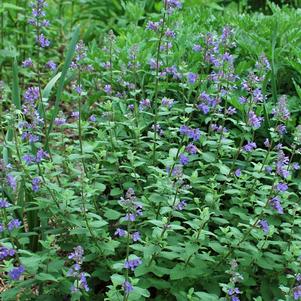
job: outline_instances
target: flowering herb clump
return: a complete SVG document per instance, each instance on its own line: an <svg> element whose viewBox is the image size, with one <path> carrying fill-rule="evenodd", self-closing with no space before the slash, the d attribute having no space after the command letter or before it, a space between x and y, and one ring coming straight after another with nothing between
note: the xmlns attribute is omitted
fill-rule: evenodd
<svg viewBox="0 0 301 301"><path fill-rule="evenodd" d="M103 300L107 301L182 300L258 300L301 300L300 191L301 130L299 44L296 29L301 23L298 10L287 6L282 9L270 4L271 15L248 13L251 8L245 6L246 1L211 5L210 1L182 1L178 0L142 1L120 1L57 1L33 0L5 4L0 9L1 76L0 87L0 276L4 290L0 288L2 300Z"/></svg>

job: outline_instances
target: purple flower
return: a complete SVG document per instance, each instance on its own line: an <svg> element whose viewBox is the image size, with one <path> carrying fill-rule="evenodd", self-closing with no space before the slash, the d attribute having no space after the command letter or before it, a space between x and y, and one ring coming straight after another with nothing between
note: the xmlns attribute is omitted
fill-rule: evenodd
<svg viewBox="0 0 301 301"><path fill-rule="evenodd" d="M13 249L9 249L5 247L0 247L0 260L3 260L7 258L5 257L13 257L15 254L15 250Z"/></svg>
<svg viewBox="0 0 301 301"><path fill-rule="evenodd" d="M158 22L148 21L146 28L148 30L154 31L158 31L158 30L160 27L162 23L162 20L161 20Z"/></svg>
<svg viewBox="0 0 301 301"><path fill-rule="evenodd" d="M132 233L132 235L131 236L133 241L135 242L140 240L141 239L140 234L137 230L136 232Z"/></svg>
<svg viewBox="0 0 301 301"><path fill-rule="evenodd" d="M259 224L263 231L267 234L269 231L269 225L267 221L265 220L261 220L260 219Z"/></svg>
<svg viewBox="0 0 301 301"><path fill-rule="evenodd" d="M40 163L44 158L49 158L49 154L45 151L43 149L39 149L37 152L35 160L36 163Z"/></svg>
<svg viewBox="0 0 301 301"><path fill-rule="evenodd" d="M193 84L195 83L198 77L198 75L194 73L190 72L189 72L187 76L188 83Z"/></svg>
<svg viewBox="0 0 301 301"><path fill-rule="evenodd" d="M9 174L7 176L7 182L9 186L14 190L12 191L16 191L17 185L16 179L13 175Z"/></svg>
<svg viewBox="0 0 301 301"><path fill-rule="evenodd" d="M32 67L33 66L33 62L31 58L29 58L25 60L22 62L22 67L27 68Z"/></svg>
<svg viewBox="0 0 301 301"><path fill-rule="evenodd" d="M200 138L201 133L199 129L198 128L194 129L187 127L187 130L185 134L187 136L195 141L199 140Z"/></svg>
<svg viewBox="0 0 301 301"><path fill-rule="evenodd" d="M257 146L255 142L248 142L243 148L246 152L250 152L254 150L254 148L255 150Z"/></svg>
<svg viewBox="0 0 301 301"><path fill-rule="evenodd" d="M82 93L82 86L81 85L77 85L74 87L74 91L78 94L81 95Z"/></svg>
<svg viewBox="0 0 301 301"><path fill-rule="evenodd" d="M240 290L237 288L232 289L232 288L228 290L228 295L230 296L231 300L232 301L238 301L240 300L238 296L238 294L241 294Z"/></svg>
<svg viewBox="0 0 301 301"><path fill-rule="evenodd" d="M19 280L23 272L24 274L25 270L23 266L22 265L18 267L12 269L8 274L11 279L17 281L15 280Z"/></svg>
<svg viewBox="0 0 301 301"><path fill-rule="evenodd" d="M72 251L68 256L68 259L72 259L74 261L79 265L81 265L83 260L84 250L81 246L78 246L73 249L73 253Z"/></svg>
<svg viewBox="0 0 301 301"><path fill-rule="evenodd" d="M287 106L287 97L285 96L281 96L279 99L277 106L277 107L272 110L272 114L276 117L281 120L288 120L290 116L290 113Z"/></svg>
<svg viewBox="0 0 301 301"><path fill-rule="evenodd" d="M9 207L12 205L8 202L6 201L8 200L0 198L0 209L4 209Z"/></svg>
<svg viewBox="0 0 301 301"><path fill-rule="evenodd" d="M165 32L165 35L166 37L175 38L176 36L175 32L172 30L168 28L167 29Z"/></svg>
<svg viewBox="0 0 301 301"><path fill-rule="evenodd" d="M40 178L36 177L34 179L33 177L32 184L32 189L34 192L38 192L40 188L40 186L39 186L41 181Z"/></svg>
<svg viewBox="0 0 301 301"><path fill-rule="evenodd" d="M117 228L114 234L117 236L122 237L124 237L126 235L126 231L120 228Z"/></svg>
<svg viewBox="0 0 301 301"><path fill-rule="evenodd" d="M267 166L266 165L265 170L267 174L271 174L272 172L272 167L271 166Z"/></svg>
<svg viewBox="0 0 301 301"><path fill-rule="evenodd" d="M268 138L266 138L264 142L264 146L268 148L271 146L271 145Z"/></svg>
<svg viewBox="0 0 301 301"><path fill-rule="evenodd" d="M182 211L187 205L187 204L186 200L182 200L176 205L176 209L180 211Z"/></svg>
<svg viewBox="0 0 301 301"><path fill-rule="evenodd" d="M86 277L84 273L80 273L80 277L79 282L80 287L83 288L87 293L89 290L89 288L87 282Z"/></svg>
<svg viewBox="0 0 301 301"><path fill-rule="evenodd" d="M197 148L194 144L190 143L186 146L185 151L188 152L190 154L196 154L197 152Z"/></svg>
<svg viewBox="0 0 301 301"><path fill-rule="evenodd" d="M295 170L299 170L300 168L300 167L299 163L295 162L292 164L293 169Z"/></svg>
<svg viewBox="0 0 301 301"><path fill-rule="evenodd" d="M125 221L129 221L134 222L136 219L136 215L133 213L127 213L124 218Z"/></svg>
<svg viewBox="0 0 301 301"><path fill-rule="evenodd" d="M12 219L8 224L7 227L9 231L13 231L13 230L18 228L22 225L21 224L20 220L16 219Z"/></svg>
<svg viewBox="0 0 301 301"><path fill-rule="evenodd" d="M126 294L129 294L132 290L133 292L133 287L131 283L129 281L125 281L122 286L123 286L123 288Z"/></svg>
<svg viewBox="0 0 301 301"><path fill-rule="evenodd" d="M157 65L157 61L155 59L151 58L148 63L150 67L150 69L155 70L155 69L159 69L161 65L161 61L160 63L159 61Z"/></svg>
<svg viewBox="0 0 301 301"><path fill-rule="evenodd" d="M60 126L65 124L66 123L66 119L61 117L62 118L55 118L54 122L56 126Z"/></svg>
<svg viewBox="0 0 301 301"><path fill-rule="evenodd" d="M285 183L279 182L281 183L278 183L276 187L279 192L283 192L287 191L288 187L289 186Z"/></svg>
<svg viewBox="0 0 301 301"><path fill-rule="evenodd" d="M253 92L253 100L255 103L260 102L262 102L265 98L262 93L262 91L258 88L256 88Z"/></svg>
<svg viewBox="0 0 301 301"><path fill-rule="evenodd" d="M277 197L272 198L270 201L271 206L280 214L283 214L283 209L281 205L280 198L276 196Z"/></svg>
<svg viewBox="0 0 301 301"><path fill-rule="evenodd" d="M240 177L241 175L241 170L239 168L235 170L235 175L236 177Z"/></svg>
<svg viewBox="0 0 301 301"><path fill-rule="evenodd" d="M201 45L197 44L195 44L192 49L193 49L194 52L200 52L202 49Z"/></svg>
<svg viewBox="0 0 301 301"><path fill-rule="evenodd" d="M226 114L231 116L232 115L236 114L237 111L236 108L235 108L231 106L227 108L226 113Z"/></svg>
<svg viewBox="0 0 301 301"><path fill-rule="evenodd" d="M96 122L96 116L94 115L92 115L89 117L89 121L92 122Z"/></svg>
<svg viewBox="0 0 301 301"><path fill-rule="evenodd" d="M45 48L50 46L50 41L43 35L45 34L41 34L37 37L37 41L39 45L43 48Z"/></svg>
<svg viewBox="0 0 301 301"><path fill-rule="evenodd" d="M293 288L293 294L294 300L300 300L301 298L301 285L299 285Z"/></svg>
<svg viewBox="0 0 301 301"><path fill-rule="evenodd" d="M149 99L144 99L140 101L139 104L139 110L143 111L145 109L150 107L151 105L151 103Z"/></svg>
<svg viewBox="0 0 301 301"><path fill-rule="evenodd" d="M133 105L135 104L130 104L129 103L128 108L130 111L134 111L135 106Z"/></svg>
<svg viewBox="0 0 301 301"><path fill-rule="evenodd" d="M249 123L254 129L258 129L261 125L261 123L263 119L262 117L257 117L256 114L252 111L250 111L248 116L249 120L248 118Z"/></svg>
<svg viewBox="0 0 301 301"><path fill-rule="evenodd" d="M287 130L285 125L281 124L280 126L279 124L276 128L277 132L281 135L283 135L287 133Z"/></svg>
<svg viewBox="0 0 301 301"><path fill-rule="evenodd" d="M54 61L50 60L46 63L45 67L46 65L46 69L47 68L53 71L56 70L57 66Z"/></svg>
<svg viewBox="0 0 301 301"><path fill-rule="evenodd" d="M167 106L165 107L171 108L173 104L174 100L175 99L169 99L171 98L164 97L162 100L161 104L163 105L161 106Z"/></svg>
<svg viewBox="0 0 301 301"><path fill-rule="evenodd" d="M180 154L179 156L179 160L182 166L183 164L184 166L188 164L189 162L189 158L183 154Z"/></svg>
<svg viewBox="0 0 301 301"><path fill-rule="evenodd" d="M239 97L239 101L242 105L243 104L247 102L247 99L245 97L241 96Z"/></svg>
<svg viewBox="0 0 301 301"><path fill-rule="evenodd" d="M25 161L26 165L30 165L31 163L35 162L35 160L34 156L30 155L31 154L28 154L24 155L22 159Z"/></svg>
<svg viewBox="0 0 301 301"><path fill-rule="evenodd" d="M289 159L286 155L285 157L285 153L280 149L278 152L277 156L276 169L276 173L281 176L281 177L286 178L289 176L288 166L289 162Z"/></svg>
<svg viewBox="0 0 301 301"><path fill-rule="evenodd" d="M124 264L124 268L126 269L130 269L130 270L134 271L135 268L142 264L142 262L140 258L138 256L137 258L130 260L126 260Z"/></svg>
<svg viewBox="0 0 301 301"><path fill-rule="evenodd" d="M24 94L24 99L26 102L33 103L38 99L39 99L40 96L39 89L38 87L31 87L27 89Z"/></svg>
<svg viewBox="0 0 301 301"><path fill-rule="evenodd" d="M76 119L78 119L80 114L79 113L77 110L76 112L72 112L71 114L71 118L72 117Z"/></svg>
<svg viewBox="0 0 301 301"><path fill-rule="evenodd" d="M107 94L111 94L112 93L112 89L111 85L108 84L104 86L104 92Z"/></svg>

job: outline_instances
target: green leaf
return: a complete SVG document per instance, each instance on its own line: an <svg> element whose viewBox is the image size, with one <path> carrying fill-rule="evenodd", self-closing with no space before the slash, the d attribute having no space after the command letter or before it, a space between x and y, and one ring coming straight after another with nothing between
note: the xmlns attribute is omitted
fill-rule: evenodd
<svg viewBox="0 0 301 301"><path fill-rule="evenodd" d="M58 281L53 275L45 273L40 273L36 275L36 279L42 281L42 282L47 281L49 281L58 282Z"/></svg>

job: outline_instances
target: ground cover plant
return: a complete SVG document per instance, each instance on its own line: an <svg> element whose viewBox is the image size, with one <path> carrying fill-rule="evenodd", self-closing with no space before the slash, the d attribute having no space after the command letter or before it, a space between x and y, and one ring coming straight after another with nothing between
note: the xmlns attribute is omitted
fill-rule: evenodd
<svg viewBox="0 0 301 301"><path fill-rule="evenodd" d="M104 29L103 21L85 30L90 16L84 8L82 16L77 10L75 2L50 2L35 0L27 7L4 3L1 14L11 14L8 26L17 12L20 22L15 37L1 53L0 122L1 157L0 166L1 187L0 210L0 287L2 300L110 300L114 301L155 300L232 300L301 300L300 162L301 141L300 106L300 38L297 32L301 13L297 9L269 4L270 16L259 13L239 14L236 6L224 9L216 3L211 7L199 7L196 1L165 0L157 3L128 2L122 3L112 1L108 21L121 11L125 14ZM103 16L97 2L87 1L94 16ZM61 13L56 21L54 7ZM21 34L24 25L26 36Z"/></svg>

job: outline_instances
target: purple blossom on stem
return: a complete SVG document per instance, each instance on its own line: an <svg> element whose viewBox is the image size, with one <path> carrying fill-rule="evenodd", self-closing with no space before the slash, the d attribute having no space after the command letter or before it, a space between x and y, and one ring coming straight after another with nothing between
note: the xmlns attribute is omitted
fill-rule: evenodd
<svg viewBox="0 0 301 301"><path fill-rule="evenodd" d="M179 211L182 211L187 205L187 204L186 200L182 200L176 205L176 209Z"/></svg>
<svg viewBox="0 0 301 301"><path fill-rule="evenodd" d="M147 108L150 108L151 104L150 100L148 99L144 99L140 101L139 104L139 110L142 111Z"/></svg>
<svg viewBox="0 0 301 301"><path fill-rule="evenodd" d="M41 34L36 38L38 43L42 48L46 48L50 46L50 41L43 35L45 34Z"/></svg>
<svg viewBox="0 0 301 301"><path fill-rule="evenodd" d="M140 233L137 231L131 234L131 236L133 241L135 242L141 240Z"/></svg>
<svg viewBox="0 0 301 301"><path fill-rule="evenodd" d="M252 150L256 149L257 146L255 142L249 142L243 147L244 151L249 152L254 151Z"/></svg>
<svg viewBox="0 0 301 301"><path fill-rule="evenodd" d="M190 72L189 72L187 76L188 83L190 84L194 84L196 81L198 77L198 75L194 73Z"/></svg>
<svg viewBox="0 0 301 301"><path fill-rule="evenodd" d="M164 106L170 108L172 107L174 100L175 99L169 99L171 98L164 97L162 100L162 106Z"/></svg>
<svg viewBox="0 0 301 301"><path fill-rule="evenodd" d="M32 189L34 192L38 192L40 188L40 184L41 182L40 178L36 177L34 179L33 177L32 184Z"/></svg>
<svg viewBox="0 0 301 301"><path fill-rule="evenodd" d="M190 143L186 146L185 151L188 152L190 154L196 154L197 152L197 148L194 144Z"/></svg>
<svg viewBox="0 0 301 301"><path fill-rule="evenodd" d="M77 110L76 112L72 112L71 114L71 118L72 117L76 119L78 119L80 114L79 113Z"/></svg>
<svg viewBox="0 0 301 301"><path fill-rule="evenodd" d="M277 106L277 107L272 110L272 114L276 117L281 120L288 120L290 116L290 113L287 106L287 97L285 96L281 96L279 99Z"/></svg>
<svg viewBox="0 0 301 301"><path fill-rule="evenodd" d="M280 183L277 184L276 189L280 192L284 192L288 190L288 185L285 183L280 182Z"/></svg>
<svg viewBox="0 0 301 301"><path fill-rule="evenodd" d="M295 162L292 164L293 169L295 170L299 170L300 168L300 167L299 163Z"/></svg>
<svg viewBox="0 0 301 301"><path fill-rule="evenodd" d="M264 233L268 234L266 233L269 233L269 225L267 221L265 220L260 220L259 223L260 226L264 232Z"/></svg>
<svg viewBox="0 0 301 301"><path fill-rule="evenodd" d="M112 93L112 89L111 85L108 84L104 86L104 92L107 94L111 94Z"/></svg>
<svg viewBox="0 0 301 301"><path fill-rule="evenodd" d="M126 294L129 294L134 289L132 285L129 281L124 281L123 285L122 285L124 290Z"/></svg>
<svg viewBox="0 0 301 301"><path fill-rule="evenodd" d="M200 52L202 49L201 45L197 44L195 44L192 49L193 49L194 52Z"/></svg>
<svg viewBox="0 0 301 301"><path fill-rule="evenodd" d="M272 198L270 201L271 206L280 214L283 214L283 209L281 205L280 198L276 196L277 197Z"/></svg>
<svg viewBox="0 0 301 301"><path fill-rule="evenodd" d="M93 114L89 117L89 121L92 122L96 122L96 116Z"/></svg>
<svg viewBox="0 0 301 301"><path fill-rule="evenodd" d="M17 185L16 179L12 174L8 174L7 177L7 182L9 186L14 190L12 191L16 191Z"/></svg>
<svg viewBox="0 0 301 301"><path fill-rule="evenodd" d="M268 138L266 138L264 142L264 146L268 148L271 146L271 145Z"/></svg>
<svg viewBox="0 0 301 301"><path fill-rule="evenodd" d="M65 124L66 122L66 118L60 117L56 118L55 118L54 122L56 126L61 126Z"/></svg>
<svg viewBox="0 0 301 301"><path fill-rule="evenodd" d="M57 66L55 62L51 60L49 60L46 64L45 66L47 66L45 67L53 71L56 70Z"/></svg>
<svg viewBox="0 0 301 301"><path fill-rule="evenodd" d="M39 99L40 95L39 88L37 87L32 87L28 88L25 92L23 98L24 96L24 101L31 103L33 103L37 100Z"/></svg>
<svg viewBox="0 0 301 301"><path fill-rule="evenodd" d="M9 231L13 231L13 230L18 228L22 225L21 224L20 220L16 219L12 219L8 224L7 227Z"/></svg>
<svg viewBox="0 0 301 301"><path fill-rule="evenodd" d="M12 205L5 199L0 198L0 209L4 209L9 207Z"/></svg>
<svg viewBox="0 0 301 301"><path fill-rule="evenodd" d="M263 119L262 117L257 117L255 113L252 111L250 111L248 115L249 120L248 118L249 123L254 129L258 129L261 125L261 123Z"/></svg>
<svg viewBox="0 0 301 301"><path fill-rule="evenodd" d="M13 257L15 254L16 253L14 249L10 249L5 247L0 247L0 260L3 260L7 258L8 257Z"/></svg>
<svg viewBox="0 0 301 301"><path fill-rule="evenodd" d="M114 234L117 236L122 237L124 237L126 235L126 231L124 229L118 228L117 228Z"/></svg>
<svg viewBox="0 0 301 301"><path fill-rule="evenodd" d="M289 159L286 155L285 157L285 153L280 149L278 152L277 156L276 169L276 173L281 176L281 177L286 178L289 176L288 166L289 162Z"/></svg>
<svg viewBox="0 0 301 301"><path fill-rule="evenodd" d="M235 175L236 177L240 177L241 175L241 170L239 168L235 170Z"/></svg>
<svg viewBox="0 0 301 301"><path fill-rule="evenodd" d="M134 271L134 269L138 267L138 266L142 264L142 262L140 258L138 256L137 258L130 260L130 259L125 261L124 266L125 269L129 269L133 271Z"/></svg>
<svg viewBox="0 0 301 301"><path fill-rule="evenodd" d="M29 58L25 60L22 62L22 67L25 68L29 68L33 66L33 62L31 58Z"/></svg>
<svg viewBox="0 0 301 301"><path fill-rule="evenodd" d="M277 126L276 129L279 134L282 135L286 134L287 132L286 126L282 124L281 124Z"/></svg>
<svg viewBox="0 0 301 301"><path fill-rule="evenodd" d="M180 154L179 157L180 164L184 166L188 164L189 162L189 158L183 154Z"/></svg>
<svg viewBox="0 0 301 301"><path fill-rule="evenodd" d="M21 266L13 268L8 274L11 279L15 281L20 279L21 276L25 271L24 267L21 264Z"/></svg>
<svg viewBox="0 0 301 301"><path fill-rule="evenodd" d="M301 285L299 285L293 288L293 296L294 300L300 300L301 298Z"/></svg>

